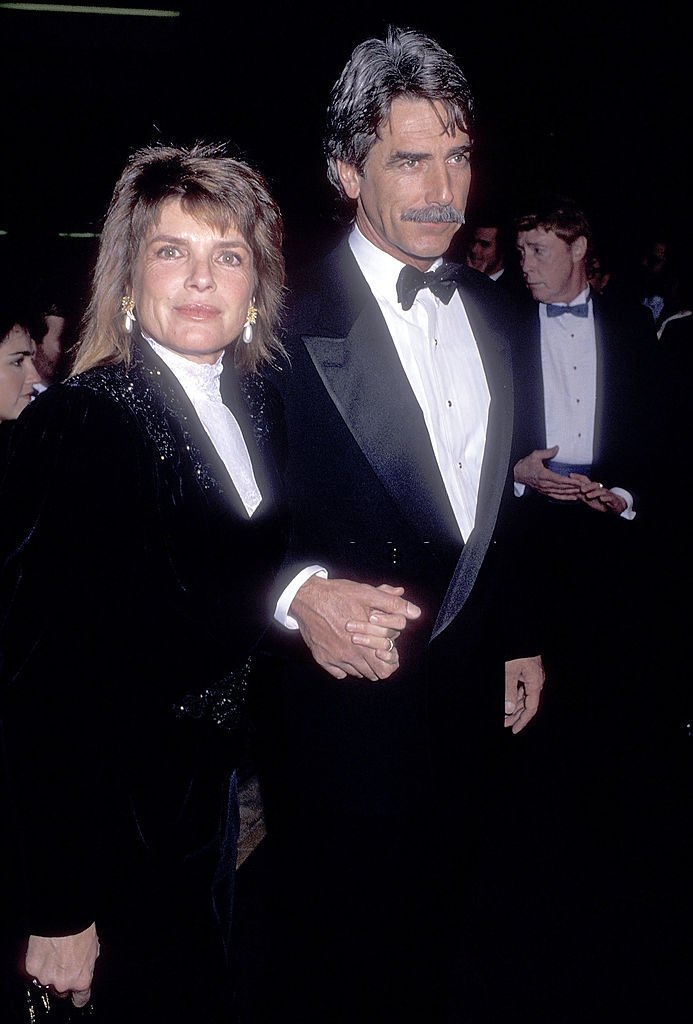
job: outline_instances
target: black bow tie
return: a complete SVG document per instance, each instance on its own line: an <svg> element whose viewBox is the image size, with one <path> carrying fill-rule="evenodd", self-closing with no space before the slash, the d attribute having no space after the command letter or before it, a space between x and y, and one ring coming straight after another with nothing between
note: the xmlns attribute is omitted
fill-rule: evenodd
<svg viewBox="0 0 693 1024"><path fill-rule="evenodd" d="M564 305L548 303L546 307L547 317L556 317L565 314L572 314L576 316L586 318L588 315L588 302L572 305Z"/></svg>
<svg viewBox="0 0 693 1024"><path fill-rule="evenodd" d="M421 271L411 265L407 264L401 269L397 282L397 297L405 311L410 309L419 290L427 287L445 304L449 303L460 277L461 265L451 262L444 262L437 270L426 272Z"/></svg>

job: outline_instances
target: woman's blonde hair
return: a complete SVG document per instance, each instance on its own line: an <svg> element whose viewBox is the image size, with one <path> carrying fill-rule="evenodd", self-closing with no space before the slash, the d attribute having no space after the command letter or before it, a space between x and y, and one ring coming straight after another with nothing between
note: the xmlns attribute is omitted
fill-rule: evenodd
<svg viewBox="0 0 693 1024"><path fill-rule="evenodd" d="M121 301L129 289L141 244L158 222L162 205L170 199L179 199L184 211L225 233L234 224L252 250L256 279L254 298L258 313L251 344L235 344L235 362L241 372L253 372L283 350L278 335L285 280L282 216L262 176L246 164L225 154L224 146L200 143L188 149L160 146L144 147L133 154L116 184L103 225L92 280L92 286L73 367L73 375L94 366L132 361L132 340L125 327Z"/></svg>

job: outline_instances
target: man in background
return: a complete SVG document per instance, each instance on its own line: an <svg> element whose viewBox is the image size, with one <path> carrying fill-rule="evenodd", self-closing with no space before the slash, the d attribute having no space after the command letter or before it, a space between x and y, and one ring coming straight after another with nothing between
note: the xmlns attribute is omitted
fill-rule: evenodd
<svg viewBox="0 0 693 1024"><path fill-rule="evenodd" d="M585 213L571 197L545 195L526 205L516 217L517 243L523 272L533 300L513 354L516 407L514 473L517 508L515 526L528 562L522 574L531 596L541 604L548 633L545 653L552 684L527 758L531 792L537 798L527 831L528 888L544 894L545 902L532 899L529 919L536 929L537 947L553 967L541 977L542 988L558 984L581 1019L588 1019L595 1002L613 1014L635 1009L660 988L659 965L672 951L658 934L653 908L662 910L660 882L664 865L657 822L664 827L660 769L667 756L661 733L668 690L656 625L655 542L661 539L659 466L669 443L662 431L664 411L654 323L647 308L595 292L587 278L593 231Z"/></svg>
<svg viewBox="0 0 693 1024"><path fill-rule="evenodd" d="M468 222L462 232L458 245L462 249L463 259L469 267L485 274L508 290L513 297L519 300L529 300L529 294L519 266L512 227L508 219L490 209L477 211Z"/></svg>

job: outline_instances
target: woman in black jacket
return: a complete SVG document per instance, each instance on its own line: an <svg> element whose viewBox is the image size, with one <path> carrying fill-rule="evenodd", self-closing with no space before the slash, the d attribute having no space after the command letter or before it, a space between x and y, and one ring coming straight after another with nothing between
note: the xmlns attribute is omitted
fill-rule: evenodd
<svg viewBox="0 0 693 1024"><path fill-rule="evenodd" d="M39 395L17 425L0 496L3 518L0 542L0 675L5 764L11 801L9 826L18 867L10 882L20 908L17 924L26 976L83 1006L93 997L101 1020L108 1021L229 1021L232 1002L228 944L238 821L235 772L243 747L244 699L256 647L270 618L265 599L284 543L273 449L281 422L257 372L280 348L277 332L284 278L281 215L259 174L218 147L198 146L188 150L152 146L135 153L119 177L104 224L88 308L72 376Z"/></svg>

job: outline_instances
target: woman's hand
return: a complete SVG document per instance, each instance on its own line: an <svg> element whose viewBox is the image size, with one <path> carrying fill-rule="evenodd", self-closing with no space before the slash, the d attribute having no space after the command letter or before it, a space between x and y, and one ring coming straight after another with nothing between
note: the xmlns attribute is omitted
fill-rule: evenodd
<svg viewBox="0 0 693 1024"><path fill-rule="evenodd" d="M421 609L402 598L403 588L384 585L376 587L347 580L322 579L315 574L303 583L294 597L289 610L298 623L300 631L316 662L335 678L340 679L350 676L375 681L388 678L398 667L398 658L385 635L393 622L400 630L409 618L419 618ZM351 633L359 635L362 640L353 640Z"/></svg>
<svg viewBox="0 0 693 1024"><path fill-rule="evenodd" d="M91 996L91 985L96 960L99 954L99 942L95 926L93 922L87 929L74 935L51 937L31 935L29 939L25 963L26 972L41 985L54 987L58 995L71 995L73 1004L78 1008L87 1004Z"/></svg>
<svg viewBox="0 0 693 1024"><path fill-rule="evenodd" d="M399 665L399 656L394 643L409 622L420 617L422 609L407 600L404 612L396 613L386 611L382 608L372 607L368 622L358 621L350 621L346 623L346 629L351 635L352 643L371 648L379 659L393 666ZM383 583L377 589L387 594L400 597L404 594L403 587L393 587Z"/></svg>

